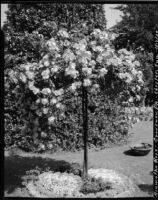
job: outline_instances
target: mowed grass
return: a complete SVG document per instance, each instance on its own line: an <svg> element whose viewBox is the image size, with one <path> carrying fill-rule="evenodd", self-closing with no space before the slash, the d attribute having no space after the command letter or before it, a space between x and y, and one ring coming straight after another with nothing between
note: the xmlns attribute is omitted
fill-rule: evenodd
<svg viewBox="0 0 158 200"><path fill-rule="evenodd" d="M107 148L103 150L99 151L89 150L88 154L88 158L89 168L102 168L113 169L124 174L134 181L136 185L140 188L140 193L135 195L140 197L153 196L153 178L152 174L153 166L153 152L151 151L148 155L144 156L134 156L127 153L130 148L129 145L141 142L145 142L153 144L153 121L138 122L131 131L133 135L129 144L122 146L118 146L111 148ZM28 153L17 150L12 153L6 150L5 154L4 169L5 169L4 178L4 186L5 196L29 196L29 195L22 184L22 177L26 176L26 171L33 169L37 166L43 170L44 170L49 166L50 170L57 171L59 168L63 170L69 167L71 162L75 162L83 164L83 151L77 152L64 152L62 151L51 154L46 153L42 154Z"/></svg>

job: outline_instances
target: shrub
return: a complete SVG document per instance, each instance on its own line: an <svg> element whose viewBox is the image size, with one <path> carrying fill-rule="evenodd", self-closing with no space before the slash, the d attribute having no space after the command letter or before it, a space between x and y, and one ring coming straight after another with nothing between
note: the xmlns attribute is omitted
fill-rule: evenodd
<svg viewBox="0 0 158 200"><path fill-rule="evenodd" d="M81 187L80 192L84 194L95 193L104 191L112 188L112 186L110 182L106 182L106 184L101 178L97 178L99 179L89 177L88 179L84 180Z"/></svg>

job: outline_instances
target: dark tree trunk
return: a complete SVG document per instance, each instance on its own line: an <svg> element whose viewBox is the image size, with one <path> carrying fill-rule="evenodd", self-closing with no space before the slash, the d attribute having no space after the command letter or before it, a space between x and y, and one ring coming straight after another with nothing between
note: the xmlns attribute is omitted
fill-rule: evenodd
<svg viewBox="0 0 158 200"><path fill-rule="evenodd" d="M83 85L82 88L82 106L83 122L83 133L84 149L84 156L83 171L83 178L86 179L88 175L88 154L87 150L88 134L88 112L87 108L88 102L88 96L86 88Z"/></svg>

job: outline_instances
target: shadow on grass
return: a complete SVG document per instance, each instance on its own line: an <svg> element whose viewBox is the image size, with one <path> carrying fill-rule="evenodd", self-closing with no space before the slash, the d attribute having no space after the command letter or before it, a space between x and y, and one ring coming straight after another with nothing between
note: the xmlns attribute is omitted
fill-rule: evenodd
<svg viewBox="0 0 158 200"><path fill-rule="evenodd" d="M128 150L123 152L125 155L132 156L138 156L136 157L146 156L148 154L142 155L140 155L136 153L131 150Z"/></svg>
<svg viewBox="0 0 158 200"><path fill-rule="evenodd" d="M143 191L143 192L147 192L149 195L153 195L154 191L153 189L153 185L145 184L142 184L138 185L139 189Z"/></svg>
<svg viewBox="0 0 158 200"><path fill-rule="evenodd" d="M132 156L141 156L136 154L131 150L128 150L123 152L125 155Z"/></svg>
<svg viewBox="0 0 158 200"><path fill-rule="evenodd" d="M14 156L10 156L5 158L4 163L4 190L8 192L6 193L12 193L16 188L20 188L24 187L22 184L22 177L26 175L26 171L28 171L36 168L37 167L38 167L43 171L47 168L49 167L51 171L57 171L64 172L68 170L70 170L71 164L62 160L56 160L48 158L34 157L30 157L32 158L17 156L18 155Z"/></svg>

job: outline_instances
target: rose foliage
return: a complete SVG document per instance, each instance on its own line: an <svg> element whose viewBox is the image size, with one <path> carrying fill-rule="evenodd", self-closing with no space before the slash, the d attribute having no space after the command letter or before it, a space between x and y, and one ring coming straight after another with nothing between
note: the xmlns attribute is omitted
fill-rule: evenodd
<svg viewBox="0 0 158 200"><path fill-rule="evenodd" d="M111 44L108 33L99 29L95 29L91 32L89 32L87 25L83 24L82 30L75 30L67 31L67 29L60 27L49 40L42 39L42 59L38 62L26 63L16 67L14 70L8 70L8 78L11 84L15 84L14 92L18 100L19 116L23 123L20 134L22 138L18 145L22 147L27 146L28 150L34 150L38 151L48 149L56 150L58 148L73 150L82 148L83 143L82 134L82 112L81 112L82 86L86 89L88 93L89 132L88 141L90 147L95 146L104 146L109 141L114 142L127 135L129 127L132 122L132 118L125 114L125 108L132 106L134 102L139 102L140 98L139 94L143 87L143 77L142 73L139 69L139 63L136 59L134 54L124 49L116 51ZM25 143L29 143L29 147Z"/></svg>

